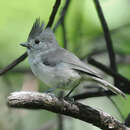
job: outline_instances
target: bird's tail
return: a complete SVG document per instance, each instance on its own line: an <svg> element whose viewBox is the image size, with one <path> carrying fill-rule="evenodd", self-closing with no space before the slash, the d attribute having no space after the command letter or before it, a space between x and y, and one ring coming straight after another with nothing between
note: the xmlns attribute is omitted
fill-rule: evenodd
<svg viewBox="0 0 130 130"><path fill-rule="evenodd" d="M92 79L102 85L104 86L102 87L110 90L116 94L119 95L123 96L125 98L126 97L125 93L124 93L113 85L103 79L96 77L92 77Z"/></svg>

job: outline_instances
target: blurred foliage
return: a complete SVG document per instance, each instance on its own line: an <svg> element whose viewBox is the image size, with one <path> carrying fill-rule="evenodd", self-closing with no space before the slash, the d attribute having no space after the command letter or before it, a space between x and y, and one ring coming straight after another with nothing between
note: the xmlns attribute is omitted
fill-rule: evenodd
<svg viewBox="0 0 130 130"><path fill-rule="evenodd" d="M0 66L1 68L8 64L23 53L26 50L20 46L19 43L27 41L26 40L33 23L38 16L47 24L51 11L55 1L53 0L21 0L23 1L14 0L10 1L6 0L1 0L0 9L1 13L0 14L1 21L0 19L0 60L1 58ZM65 22L67 35L68 49L74 52L77 56L81 57L86 56L95 49L100 50L106 48L105 40L104 39L102 29L92 0L71 0L69 8L66 17ZM55 114L49 112L43 111L32 111L12 109L8 108L6 104L6 99L9 93L13 91L17 91L21 90L23 83L24 77L23 73L19 74L10 72L0 78L0 130L35 130L39 128L49 120L56 120ZM107 22L111 31L115 51L121 52L126 55L130 55L130 6L129 8L130 0L100 0ZM130 103L129 102L129 95L126 101L120 99L119 97L113 98L120 110L125 118L129 112ZM118 71L129 79L130 79L130 65L124 65L123 63L118 66ZM62 27L58 27L55 34L58 42L62 47L63 45ZM17 66L16 68L28 68L27 58L26 60ZM65 1L62 1L60 8L56 17L55 24L59 16ZM105 104L106 99L100 101L101 107L106 105ZM95 103L98 98L94 98L95 102L93 100L94 107L96 107ZM39 83L40 89L41 92L43 84ZM109 114L112 111L113 107L110 106ZM79 122L77 128L81 127ZM89 98L85 100L89 102ZM104 108L104 112L108 107ZM73 127L72 129L77 129ZM76 122L73 125L77 124Z"/></svg>

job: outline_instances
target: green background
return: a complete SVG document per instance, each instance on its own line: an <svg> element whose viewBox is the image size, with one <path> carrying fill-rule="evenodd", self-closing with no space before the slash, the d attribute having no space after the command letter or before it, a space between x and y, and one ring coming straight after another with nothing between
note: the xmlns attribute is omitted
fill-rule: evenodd
<svg viewBox="0 0 130 130"><path fill-rule="evenodd" d="M25 48L21 47L19 44L26 41L32 25L36 18L40 17L44 22L46 26L50 15L55 1L53 0L24 0L20 1L16 0L1 0L0 9L0 68L2 68L18 57L25 52ZM99 50L106 49L106 46L102 30L93 1L91 0L72 0L69 7L65 20L68 48L71 51L81 58L88 55L91 51L95 49ZM26 76L29 77L27 73L18 73L10 72L0 77L0 130L35 130L47 124L48 121L55 122L57 118L55 114L42 110L33 111L31 110L22 110L12 109L7 107L6 102L9 93L16 91L20 91L24 83ZM130 55L130 6L129 8L130 1L126 0L100 0L101 5L103 9L104 14L110 29L113 42L114 50L124 55ZM100 98L96 98L86 99L83 102L95 108L100 109L107 112L111 114L118 119L121 120L126 117L130 111L129 106L130 108L130 96L127 96L127 100L125 100L120 97L112 97L121 113L121 116L110 100L104 97ZM81 123L81 121L69 119L67 118L64 123L66 128L71 130L74 129L83 129L87 128L92 129L96 128L85 123ZM118 69L121 74L129 79L130 79L130 64L118 63ZM55 33L58 42L60 46L63 46L62 28L59 26ZM106 54L101 57L97 55L97 59L103 63L108 64L108 58ZM20 64L15 68L25 68L30 69L28 64L27 59ZM60 15L60 13L65 1L62 0L61 5L56 16L54 26ZM43 91L45 89L40 81L36 81L39 91Z"/></svg>

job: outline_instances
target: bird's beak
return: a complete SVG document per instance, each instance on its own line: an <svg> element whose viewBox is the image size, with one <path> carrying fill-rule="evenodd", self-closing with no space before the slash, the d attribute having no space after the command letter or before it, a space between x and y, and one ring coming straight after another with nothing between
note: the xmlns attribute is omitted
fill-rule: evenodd
<svg viewBox="0 0 130 130"><path fill-rule="evenodd" d="M29 45L26 41L25 43L21 43L20 45L29 49L30 49L31 45L30 47L30 43Z"/></svg>

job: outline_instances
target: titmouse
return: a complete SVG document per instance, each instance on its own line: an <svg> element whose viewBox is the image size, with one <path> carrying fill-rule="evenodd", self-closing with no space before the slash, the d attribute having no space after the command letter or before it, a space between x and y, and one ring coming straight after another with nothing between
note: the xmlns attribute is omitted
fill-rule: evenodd
<svg viewBox="0 0 130 130"><path fill-rule="evenodd" d="M37 77L42 81L49 87L53 89L50 90L59 89L57 88L64 90L71 90L68 94L67 96L69 96L73 89L77 87L81 81L87 80L92 81L98 83L105 88L109 89L116 94L118 94L124 97L125 97L125 94L120 90L113 85L106 81L101 77L93 70L80 60L76 55L69 51L65 49L60 47L57 42L54 34L50 28L48 28L44 29L44 24L40 22L40 19L36 19L30 32L27 42L20 44L23 46L27 48L28 57L29 59L29 63L33 73Z"/></svg>

